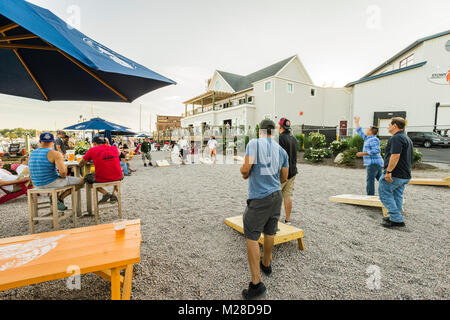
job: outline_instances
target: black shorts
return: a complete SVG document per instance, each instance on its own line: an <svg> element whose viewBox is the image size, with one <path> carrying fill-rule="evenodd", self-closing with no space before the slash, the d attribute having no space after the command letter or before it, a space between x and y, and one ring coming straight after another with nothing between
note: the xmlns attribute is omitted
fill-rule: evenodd
<svg viewBox="0 0 450 320"><path fill-rule="evenodd" d="M86 183L91 184L97 183L97 181L95 179L95 173L90 173L85 175L84 179ZM120 180L117 181L120 181L124 179L124 178L123 174Z"/></svg>
<svg viewBox="0 0 450 320"><path fill-rule="evenodd" d="M243 215L244 235L246 239L257 241L260 237L262 233L269 235L275 235L278 228L278 221L280 216L282 201L282 195L281 190L279 190L262 199L251 199L247 200L247 206Z"/></svg>

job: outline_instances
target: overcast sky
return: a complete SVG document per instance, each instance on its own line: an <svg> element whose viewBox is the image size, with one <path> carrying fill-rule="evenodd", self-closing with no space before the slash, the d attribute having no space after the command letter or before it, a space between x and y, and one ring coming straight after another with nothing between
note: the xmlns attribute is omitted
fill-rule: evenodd
<svg viewBox="0 0 450 320"><path fill-rule="evenodd" d="M139 106L142 105L142 130L149 131L151 113L155 122L155 114L180 115L184 110L183 101L203 93L205 89L205 82L216 69L246 75L297 53L315 84L339 87L359 78L419 38L450 29L450 0L317 0L313 1L295 0L168 0L164 1L142 0L30 0L35 4L47 8L64 20L79 26L80 31L113 50L179 83L150 93L131 103L45 102L0 95L0 128L18 127L44 129L59 129L77 122L80 114L89 119L93 108L93 115L139 130Z"/></svg>

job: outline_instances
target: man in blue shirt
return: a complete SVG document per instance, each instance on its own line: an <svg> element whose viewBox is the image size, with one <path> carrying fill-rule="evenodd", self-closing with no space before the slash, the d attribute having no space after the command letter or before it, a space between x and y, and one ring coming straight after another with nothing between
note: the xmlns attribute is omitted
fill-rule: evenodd
<svg viewBox="0 0 450 320"><path fill-rule="evenodd" d="M366 189L367 195L375 195L375 178L378 182L382 174L382 170L384 162L381 156L380 142L376 135L378 132L378 128L374 126L369 127L366 131L366 133L364 133L360 125L359 126L360 117L355 116L354 118L355 124L357 128L356 131L364 140L363 151L357 153L357 157L363 157L364 162L364 166L366 166L367 177L366 178Z"/></svg>
<svg viewBox="0 0 450 320"><path fill-rule="evenodd" d="M246 148L246 154L244 162L240 169L243 179L249 179L247 206L243 215L244 235L246 239L248 259L252 278L248 289L243 290L242 294L245 299L255 299L264 297L267 289L261 281L260 269L268 276L272 271L271 265L272 257L272 250L281 210L282 200L281 184L288 180L289 168L288 156L285 150L276 142L272 139L272 135L275 131L275 122L265 119L260 124L259 139L254 139L249 142ZM260 251L258 241L262 232L264 235L263 258L260 262Z"/></svg>

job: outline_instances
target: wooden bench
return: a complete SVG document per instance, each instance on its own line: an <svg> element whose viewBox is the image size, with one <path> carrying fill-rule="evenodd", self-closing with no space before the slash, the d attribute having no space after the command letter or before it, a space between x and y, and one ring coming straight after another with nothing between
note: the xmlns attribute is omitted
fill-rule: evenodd
<svg viewBox="0 0 450 320"><path fill-rule="evenodd" d="M111 299L116 300L129 300L131 293L133 264L140 262L140 245L141 241L140 220L124 221L126 227L125 234L121 237L116 236L113 224L106 224L31 235L0 239L0 291L16 288L59 279L68 278L74 275L74 268L77 274L93 273L111 282ZM119 273L125 269L124 276Z"/></svg>
<svg viewBox="0 0 450 320"><path fill-rule="evenodd" d="M77 227L77 211L78 205L76 187L74 186L68 186L68 187L49 189L29 189L27 192L28 198L29 220L30 233L33 234L35 231L35 224L39 221L53 221L53 230L59 230L59 221L72 217L74 227ZM64 211L59 211L57 206L58 200L57 195L67 190L71 190L72 208ZM51 202L49 201L39 202L38 195L50 195ZM50 207L50 212L43 215L39 215L39 211Z"/></svg>
<svg viewBox="0 0 450 320"><path fill-rule="evenodd" d="M328 199L333 202L358 205L364 206L379 207L383 210L382 211L384 217L389 217L387 208L383 206L378 196L357 195L351 194L345 194L343 195L332 196Z"/></svg>
<svg viewBox="0 0 450 320"><path fill-rule="evenodd" d="M291 241L296 240L298 241L298 246L300 250L305 250L304 242L303 241L304 231L295 227L278 222L278 230L274 238L274 246L282 243ZM243 215L237 216L225 219L225 224L243 234L244 233L243 224ZM264 245L264 234L262 234L258 241L260 244Z"/></svg>
<svg viewBox="0 0 450 320"><path fill-rule="evenodd" d="M446 177L448 178L439 179L427 178L414 178L410 180L409 184L418 185L423 185L442 186L446 186L450 187L450 177Z"/></svg>

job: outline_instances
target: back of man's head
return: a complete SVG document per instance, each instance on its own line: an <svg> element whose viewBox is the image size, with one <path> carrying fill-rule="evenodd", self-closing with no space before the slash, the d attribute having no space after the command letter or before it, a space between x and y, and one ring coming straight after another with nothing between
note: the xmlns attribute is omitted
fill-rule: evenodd
<svg viewBox="0 0 450 320"><path fill-rule="evenodd" d="M100 136L94 136L92 141L93 141L94 144L99 145L104 145L106 142L104 137Z"/></svg>
<svg viewBox="0 0 450 320"><path fill-rule="evenodd" d="M268 136L270 136L272 135L272 131L274 130L276 126L274 122L272 120L268 119L265 119L261 121L259 125L260 130Z"/></svg>

